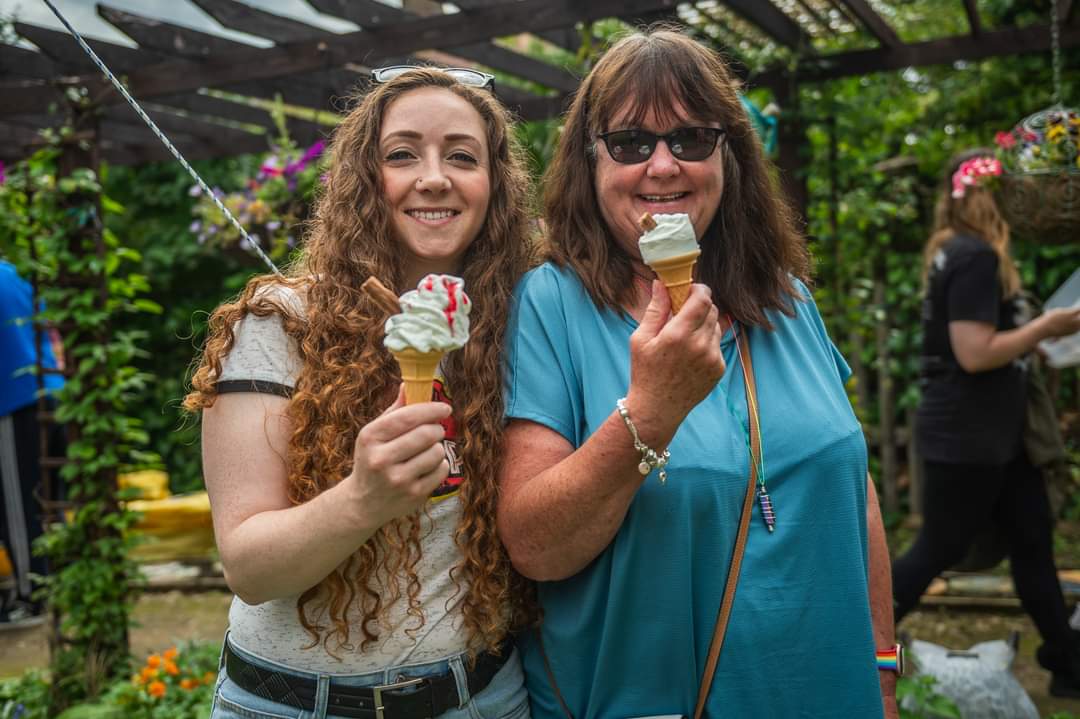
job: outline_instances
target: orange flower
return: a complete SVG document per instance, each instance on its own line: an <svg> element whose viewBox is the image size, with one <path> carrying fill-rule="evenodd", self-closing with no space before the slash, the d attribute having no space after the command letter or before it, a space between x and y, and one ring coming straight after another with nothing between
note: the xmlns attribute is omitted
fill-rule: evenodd
<svg viewBox="0 0 1080 719"><path fill-rule="evenodd" d="M171 661L166 660L164 664L164 671L168 674L172 676L176 676L180 673L179 669L175 663Z"/></svg>
<svg viewBox="0 0 1080 719"><path fill-rule="evenodd" d="M147 666L151 668L156 668L160 666L162 662L161 656L157 654L153 654L147 657Z"/></svg>
<svg viewBox="0 0 1080 719"><path fill-rule="evenodd" d="M160 698L164 696L166 692L166 685L160 681L155 681L150 683L147 690L150 695L154 697Z"/></svg>
<svg viewBox="0 0 1080 719"><path fill-rule="evenodd" d="M171 647L163 652L163 657L166 661L170 661L175 660L179 653L178 649L174 646L175 647Z"/></svg>
<svg viewBox="0 0 1080 719"><path fill-rule="evenodd" d="M148 681L157 677L159 673L157 669L148 666L141 669L141 676L143 683Z"/></svg>
<svg viewBox="0 0 1080 719"><path fill-rule="evenodd" d="M209 684L213 683L216 679L216 672L208 671L203 675L202 680L204 684Z"/></svg>
<svg viewBox="0 0 1080 719"><path fill-rule="evenodd" d="M185 678L180 681L180 687L185 690L192 690L199 686L198 680L191 678Z"/></svg>

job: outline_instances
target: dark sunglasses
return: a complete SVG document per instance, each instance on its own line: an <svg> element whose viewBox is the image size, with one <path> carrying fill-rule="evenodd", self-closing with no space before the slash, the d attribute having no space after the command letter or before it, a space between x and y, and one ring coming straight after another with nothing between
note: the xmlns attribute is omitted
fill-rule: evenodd
<svg viewBox="0 0 1080 719"><path fill-rule="evenodd" d="M484 88L494 91L495 78L493 75L469 68L447 67L432 66L432 69L437 69L449 75L462 84L477 87ZM377 84L384 84L411 70L422 69L428 66L406 65L397 65L373 69L370 76L372 83Z"/></svg>
<svg viewBox="0 0 1080 719"><path fill-rule="evenodd" d="M613 161L623 164L637 164L647 161L655 150L659 141L664 140L674 158L685 161L702 161L711 156L719 141L725 134L724 129L709 127L682 127L662 135L639 129L624 129L597 134L603 141Z"/></svg>

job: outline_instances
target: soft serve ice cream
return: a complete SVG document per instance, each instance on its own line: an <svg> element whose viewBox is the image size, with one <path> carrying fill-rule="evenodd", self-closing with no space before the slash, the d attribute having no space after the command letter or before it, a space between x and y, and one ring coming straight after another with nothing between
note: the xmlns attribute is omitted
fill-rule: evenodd
<svg viewBox="0 0 1080 719"><path fill-rule="evenodd" d="M645 231L639 240L639 248L643 261L651 267L668 289L673 313L677 313L688 297L693 277L693 270L700 252L693 226L688 215L684 213L645 215L640 222Z"/></svg>
<svg viewBox="0 0 1080 719"><path fill-rule="evenodd" d="M655 261L683 255L700 250L689 215L682 213L676 214L656 214L651 216L655 226L643 234L639 240L639 247L643 261L651 266Z"/></svg>
<svg viewBox="0 0 1080 719"><path fill-rule="evenodd" d="M421 280L416 290L409 291L400 297L401 313L392 316L386 321L384 345L392 352L400 367L408 404L431 400L432 381L439 362L445 353L463 347L469 336L469 316L471 301L463 290L464 283L461 279L450 275L429 274Z"/></svg>

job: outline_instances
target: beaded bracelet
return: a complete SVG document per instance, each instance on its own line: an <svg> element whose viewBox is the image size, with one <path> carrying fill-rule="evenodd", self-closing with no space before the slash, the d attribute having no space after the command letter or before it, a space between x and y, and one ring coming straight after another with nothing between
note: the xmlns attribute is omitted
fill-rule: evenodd
<svg viewBox="0 0 1080 719"><path fill-rule="evenodd" d="M660 483L665 484L667 477L666 466L670 458L670 452L665 449L661 454L650 448L641 441L635 426L632 421L625 403L625 398L621 398L616 402L618 412L632 436L635 449L641 453L642 460L638 465L638 470L642 476L646 476L654 469L658 469Z"/></svg>

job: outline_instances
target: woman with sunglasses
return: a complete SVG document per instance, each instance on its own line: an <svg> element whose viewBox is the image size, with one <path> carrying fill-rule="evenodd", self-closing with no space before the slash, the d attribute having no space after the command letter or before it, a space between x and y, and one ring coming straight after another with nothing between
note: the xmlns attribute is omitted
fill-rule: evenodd
<svg viewBox="0 0 1080 719"><path fill-rule="evenodd" d="M547 179L545 205L551 260L528 274L516 288L506 364L506 443L500 480L498 528L516 569L537 580L544 623L520 640L534 717L587 719L694 714L750 478L751 421L760 426L760 455L747 541L726 635L712 681L705 688L704 716L837 718L895 716L894 674L878 671L875 648L894 663L888 557L863 437L843 387L850 370L831 342L807 288L809 257L791 211L779 196L728 69L713 53L679 32L661 29L629 36L610 48L584 80L570 108ZM687 213L701 244L695 282L683 307L672 317L668 293L640 257L638 219L645 213ZM749 353L758 402L748 404L741 350Z"/></svg>
<svg viewBox="0 0 1080 719"><path fill-rule="evenodd" d="M506 112L490 91L490 76L468 70L398 69L375 72L376 87L345 117L334 133L328 175L302 255L286 275L253 278L237 300L219 307L210 320L210 337L185 404L202 412L204 470L224 573L235 594L211 717L358 717L364 719L522 719L529 711L518 655L505 637L528 597L498 541L494 519L497 459L503 431L499 365L512 287L530 261L524 193L527 180ZM405 406L397 365L382 343L386 313L360 290L366 279L376 277L402 294L431 272L461 275L473 302L470 340L443 360L429 401Z"/></svg>

